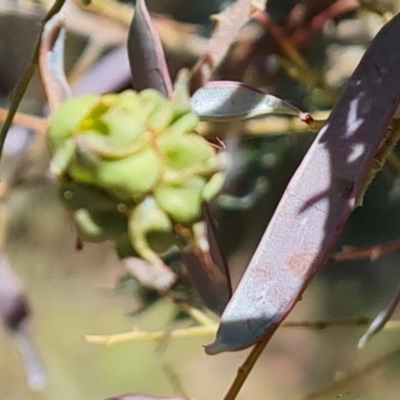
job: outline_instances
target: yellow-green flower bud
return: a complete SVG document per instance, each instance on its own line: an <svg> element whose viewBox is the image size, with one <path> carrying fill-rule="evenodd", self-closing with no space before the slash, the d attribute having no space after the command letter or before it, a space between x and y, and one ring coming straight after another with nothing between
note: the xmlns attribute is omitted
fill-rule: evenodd
<svg viewBox="0 0 400 400"><path fill-rule="evenodd" d="M163 253L171 248L175 240L175 234L173 230L173 226L171 221L167 214L162 210L152 197L148 197L135 207L129 218L128 227L129 236L132 246L137 253L144 258L150 261L154 258L157 257L155 253Z"/></svg>
<svg viewBox="0 0 400 400"><path fill-rule="evenodd" d="M203 201L202 192L206 183L206 179L199 177L194 177L189 180L180 184L168 183L162 183L156 187L154 193L156 201L161 208L166 211L173 221L181 223L188 224L198 221L201 215L201 206Z"/></svg>
<svg viewBox="0 0 400 400"><path fill-rule="evenodd" d="M51 151L53 152L64 145L65 141L73 135L77 130L82 122L82 121L99 100L99 96L95 95L85 95L81 97L72 99L66 102L50 116L48 136Z"/></svg>
<svg viewBox="0 0 400 400"><path fill-rule="evenodd" d="M202 166L216 156L216 150L203 138L197 134L189 133L185 135L179 135L167 134L161 135L157 143L160 150L164 157L165 164L166 168L170 168L176 170L181 170L186 168L190 168L194 166Z"/></svg>
<svg viewBox="0 0 400 400"><path fill-rule="evenodd" d="M160 256L177 244L178 224L184 224L191 231L194 224L201 219L202 203L211 199L218 193L223 184L227 162L226 157L218 152L207 140L193 132L199 121L198 116L191 109L187 86L187 75L182 74L171 99L166 99L157 91L148 89L138 93L131 91L101 96L89 95L65 102L50 118L49 142L52 155L51 170L60 181L62 200L71 211L81 239L90 242L112 240L121 255L138 255L154 265L164 266Z"/></svg>

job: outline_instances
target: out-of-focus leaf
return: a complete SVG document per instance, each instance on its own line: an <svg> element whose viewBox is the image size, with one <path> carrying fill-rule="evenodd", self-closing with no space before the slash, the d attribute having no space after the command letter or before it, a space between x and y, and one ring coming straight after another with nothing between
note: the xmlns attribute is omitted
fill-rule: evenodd
<svg viewBox="0 0 400 400"><path fill-rule="evenodd" d="M97 61L85 74L81 75L79 81L78 79L73 87L73 96L79 96L85 94L101 94L119 92L129 84L131 80L131 74L127 52L126 45L121 45L121 46L111 50Z"/></svg>
<svg viewBox="0 0 400 400"><path fill-rule="evenodd" d="M26 377L29 385L32 390L42 390L45 386L47 382L47 376L43 365L32 338L30 322L31 312L21 283L19 279L13 272L4 256L0 253L0 315L5 325L12 335L14 339L25 370Z"/></svg>
<svg viewBox="0 0 400 400"><path fill-rule="evenodd" d="M162 397L153 396L142 394L137 394L134 393L130 394L125 394L110 398L106 399L107 400L187 400L186 398L180 397L166 397L168 398Z"/></svg>
<svg viewBox="0 0 400 400"><path fill-rule="evenodd" d="M203 207L205 223L198 224L197 245L190 248L182 253L182 257L187 270L192 282L204 304L211 310L220 316L232 295L230 275L226 258L219 244L216 228L209 211L207 205Z"/></svg>
<svg viewBox="0 0 400 400"><path fill-rule="evenodd" d="M176 279L176 275L169 267L162 263L151 263L143 259L136 257L126 257L122 259L123 264L132 276L138 281L146 287L153 288L160 291L164 291L170 288Z"/></svg>
<svg viewBox="0 0 400 400"><path fill-rule="evenodd" d="M392 19L377 35L344 89L325 127L321 130L289 184L261 241L238 287L224 313L216 340L207 350L209 354L242 349L248 347L275 330L299 300L310 281L326 262L352 211L356 207L374 168L374 159L380 145L386 136L389 125L400 102L400 75L398 69L400 62L400 49L398 42L400 27L400 14Z"/></svg>
<svg viewBox="0 0 400 400"><path fill-rule="evenodd" d="M216 24L216 29L212 37L209 42L208 49L206 53L200 60L192 70L191 79L191 94L197 90L205 85L211 78L214 71L220 64L223 60L241 28L250 20L254 10L264 10L267 0L238 0L214 17Z"/></svg>
<svg viewBox="0 0 400 400"><path fill-rule="evenodd" d="M271 114L284 114L297 116L305 122L309 123L313 120L308 113L304 113L296 107L285 101L258 89L247 86L239 82L227 81L213 81L197 91L191 98L191 104L193 109L202 120L218 121L241 120Z"/></svg>
<svg viewBox="0 0 400 400"><path fill-rule="evenodd" d="M386 307L378 314L369 327L364 335L360 339L357 346L359 349L363 348L370 339L373 336L380 332L381 330L390 319L392 316L400 300L400 285L397 289L395 294Z"/></svg>
<svg viewBox="0 0 400 400"><path fill-rule="evenodd" d="M64 66L64 54L65 30L61 14L57 14L45 24L44 31L42 36L39 61L41 76L50 108L53 111L64 101L71 97L71 91L65 75Z"/></svg>
<svg viewBox="0 0 400 400"><path fill-rule="evenodd" d="M128 56L131 68L133 84L133 88L138 91L150 88L157 90L166 97L170 97L172 93L172 85L160 40L158 35L154 28L144 0L137 0L136 3L134 16L129 30L128 43Z"/></svg>

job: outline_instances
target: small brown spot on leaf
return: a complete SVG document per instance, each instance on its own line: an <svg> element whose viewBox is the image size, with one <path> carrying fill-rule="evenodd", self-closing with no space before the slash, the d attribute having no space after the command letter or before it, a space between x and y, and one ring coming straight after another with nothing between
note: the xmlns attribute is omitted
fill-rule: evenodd
<svg viewBox="0 0 400 400"><path fill-rule="evenodd" d="M293 256L289 259L287 264L289 268L293 273L296 276L300 278L304 278L308 275L311 268L312 262L314 257L309 253L301 253Z"/></svg>

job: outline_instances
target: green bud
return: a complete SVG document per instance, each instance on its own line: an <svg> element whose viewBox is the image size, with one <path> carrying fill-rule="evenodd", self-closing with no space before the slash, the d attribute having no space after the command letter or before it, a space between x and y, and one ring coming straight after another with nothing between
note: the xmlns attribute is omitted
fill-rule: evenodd
<svg viewBox="0 0 400 400"><path fill-rule="evenodd" d="M82 121L98 101L100 97L96 95L86 95L81 97L72 99L62 104L49 118L49 128L48 135L50 147L53 152L62 146L65 142L78 128L81 125Z"/></svg>
<svg viewBox="0 0 400 400"><path fill-rule="evenodd" d="M159 134L163 132L170 124L172 120L174 111L173 106L170 101L169 101L158 92L152 89L147 89L139 93L140 100L141 102L140 109L151 110L147 117L147 128L151 133L155 134Z"/></svg>
<svg viewBox="0 0 400 400"><path fill-rule="evenodd" d="M173 230L173 226L171 221L167 214L159 207L152 197L148 197L134 208L129 218L128 227L128 231L132 246L139 255L148 260L151 261L159 257L154 253L163 253L171 248L175 240L175 234Z"/></svg>
<svg viewBox="0 0 400 400"><path fill-rule="evenodd" d="M70 139L65 141L64 145L59 147L54 153L53 157L50 163L50 169L51 173L59 179L63 177L68 170L69 166L75 155L75 145L72 139Z"/></svg>
<svg viewBox="0 0 400 400"><path fill-rule="evenodd" d="M163 132L166 134L177 135L189 132L195 130L199 122L198 116L192 112L191 112L181 116L177 119L173 121L169 127Z"/></svg>
<svg viewBox="0 0 400 400"><path fill-rule="evenodd" d="M162 183L157 186L154 191L155 198L160 207L170 215L171 219L175 222L187 224L198 221L201 215L201 206L203 201L202 194L206 181L200 177L194 177L188 181L181 184L176 184Z"/></svg>
<svg viewBox="0 0 400 400"><path fill-rule="evenodd" d="M201 165L207 162L211 158L215 157L216 153L212 146L203 138L196 134L189 133L185 135L181 135L165 134L160 137L157 143L165 158L165 163L166 167L171 169L180 170L197 165Z"/></svg>
<svg viewBox="0 0 400 400"><path fill-rule="evenodd" d="M73 214L73 218L78 232L78 235L82 241L96 243L101 242L107 239L107 237L103 229L93 218L89 210L81 208Z"/></svg>
<svg viewBox="0 0 400 400"><path fill-rule="evenodd" d="M221 190L223 186L225 179L225 173L223 172L219 172L214 174L208 182L207 182L202 191L202 199L207 202L214 198Z"/></svg>
<svg viewBox="0 0 400 400"><path fill-rule="evenodd" d="M222 187L227 161L208 141L193 132L200 120L191 108L188 87L188 73L180 74L172 99L167 99L151 88L138 93L131 91L101 96L88 95L65 102L50 118L49 139L52 156L51 170L60 181L60 190L63 202L72 212L80 237L85 241L98 242L108 240L112 241L120 255L127 256L139 255L158 271L165 267L160 255L178 244L174 224L184 224L191 229L201 219L202 203L213 198Z"/></svg>
<svg viewBox="0 0 400 400"><path fill-rule="evenodd" d="M149 147L137 154L118 160L112 161L104 160L99 163L96 170L95 179L93 183L107 190L117 197L120 196L123 198L131 198L145 194L153 189L158 179L161 168L161 162L155 150Z"/></svg>
<svg viewBox="0 0 400 400"><path fill-rule="evenodd" d="M126 146L131 147L141 136L145 130L150 111L147 112L141 109L141 104L138 94L133 91L129 90L117 95L107 95L105 102L109 105L109 109L107 111L102 117L102 121L107 127L107 142L109 146L115 149L122 149Z"/></svg>
<svg viewBox="0 0 400 400"><path fill-rule="evenodd" d="M77 138L73 162L70 163L68 171L70 176L77 182L84 184L93 185L108 191L112 196L116 197L120 196L124 200L145 194L152 189L159 177L161 166L161 162L157 152L150 147L133 149L133 154L129 155L128 148L126 154L119 154L113 153L111 157L108 153L106 158L101 152L107 150L96 140L89 140L89 137L82 136L82 138Z"/></svg>

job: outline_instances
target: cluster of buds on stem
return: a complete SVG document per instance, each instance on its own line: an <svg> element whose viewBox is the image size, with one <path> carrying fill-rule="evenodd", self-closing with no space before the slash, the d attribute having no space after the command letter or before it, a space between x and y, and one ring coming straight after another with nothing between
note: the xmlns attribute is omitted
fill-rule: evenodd
<svg viewBox="0 0 400 400"><path fill-rule="evenodd" d="M59 179L62 201L71 210L81 241L93 242L113 241L121 257L136 255L153 264L162 263L160 256L177 245L183 247L194 239L195 226L201 219L202 204L216 196L222 187L228 162L227 155L217 152L216 148L205 139L194 132L198 122L198 116L192 111L187 90L187 79L181 78L171 99L167 99L154 89L146 89L139 93L129 90L120 94L88 95L66 101L50 116L49 143L52 156L51 171Z"/></svg>

